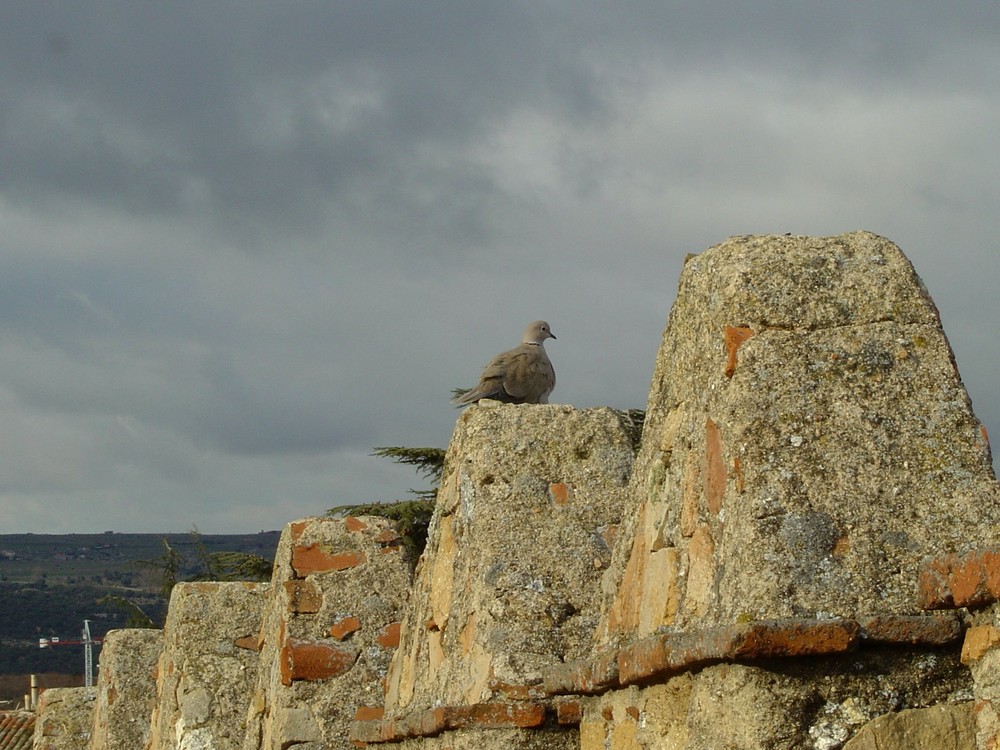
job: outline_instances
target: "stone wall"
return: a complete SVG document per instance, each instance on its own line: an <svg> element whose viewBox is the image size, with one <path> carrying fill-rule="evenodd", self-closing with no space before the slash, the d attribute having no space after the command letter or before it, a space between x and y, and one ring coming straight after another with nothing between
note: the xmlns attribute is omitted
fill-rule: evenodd
<svg viewBox="0 0 1000 750"><path fill-rule="evenodd" d="M554 547L541 530L560 526L553 516L536 528L522 520L547 509L540 479L516 481L536 458L530 447L543 444L556 462L538 475L552 479L574 462L572 437L546 423L545 407L481 407L467 410L456 427L445 482L388 687L384 719L355 723L355 740L411 748L538 746L599 750L753 748L971 748L975 731L986 749L989 716L997 716L985 673L995 656L987 649L971 673L960 656L967 619L945 595L935 600L920 568L936 558L938 579L968 569L964 561L998 537L1000 506L986 433L974 416L933 302L905 256L886 239L862 232L836 237L737 237L688 260L658 355L641 445L628 483L608 524L612 561L599 564L598 623L581 659L578 647L553 651L511 680L500 680L495 666L531 660L537 650L527 643L507 662L490 649L504 644L508 626L544 643L559 630L535 634L544 609L505 605L502 571L527 567ZM491 534L506 541L504 562L473 528L488 492ZM991 621L971 630L987 643L1000 642ZM498 469L490 451L513 457ZM534 485L535 499L524 501L518 493ZM576 545L594 537L577 528ZM527 534L500 528L527 524ZM992 584L977 585L981 602Z"/></svg>
<svg viewBox="0 0 1000 750"><path fill-rule="evenodd" d="M271 584L202 582L178 584L173 590L164 630L122 630L109 632L103 645L97 687L45 690L35 730L35 750L186 750L238 748L278 750L293 746L308 750L354 748L347 736L359 706L381 703L389 661L398 643L402 608L410 592L411 564L394 523L374 516L348 519L312 518L293 522L284 529L276 554Z"/></svg>
<svg viewBox="0 0 1000 750"><path fill-rule="evenodd" d="M640 444L627 415L610 410L484 402L461 413L451 442L428 541L412 582L396 529L381 519L304 519L285 528L271 585L189 584L174 593L158 670L159 701L152 717L149 748L241 747L245 750L398 747L402 750L559 750L793 750L994 750L1000 743L1000 498L985 431L973 413L933 302L906 257L885 238L861 232L829 238L778 236L733 238L687 261L658 355ZM81 736L59 713L59 693L52 690L36 732L46 742Z"/></svg>
<svg viewBox="0 0 1000 750"><path fill-rule="evenodd" d="M610 561L635 448L628 418L609 409L577 410L565 406L545 405L523 407L489 402L467 409L460 418L446 456L445 469L424 555L420 561L397 652L388 677L383 719L356 728L355 739L426 737L451 728L447 743L458 742L466 732L468 747L572 747L576 737L559 726L549 728L543 741L534 729L545 721L545 708L529 701L539 688L544 668L586 655L599 617L599 580ZM491 727L488 738L476 734L480 727Z"/></svg>
<svg viewBox="0 0 1000 750"><path fill-rule="evenodd" d="M86 748L91 736L93 713L97 692L95 688L51 688L43 690L40 697L34 731L33 746L34 750L82 750Z"/></svg>
<svg viewBox="0 0 1000 750"><path fill-rule="evenodd" d="M100 654L96 702L93 713L92 733L87 747L91 750L138 750L146 746L150 735L150 721L156 700L156 664L163 647L163 634L161 630L149 629L110 630L105 637Z"/></svg>
<svg viewBox="0 0 1000 750"><path fill-rule="evenodd" d="M833 617L915 612L916 571L923 556L974 548L995 539L1000 525L1000 504L984 429L973 414L934 305L908 260L888 240L863 232L832 238L736 237L687 261L657 360L647 411L646 430L630 493L630 548L622 547L608 583L617 590L599 639L604 645L666 625L681 629L781 617Z"/></svg>
<svg viewBox="0 0 1000 750"><path fill-rule="evenodd" d="M549 671L545 685L554 693L601 695L583 702L580 748L836 748L881 714L971 699L973 683L957 657L963 623L953 616L924 615L916 591L921 560L944 550L966 551L994 540L1000 525L1000 503L985 432L973 414L932 300L902 252L884 238L862 232L831 238L738 236L687 261L657 359L643 439L630 487L628 512L614 562L604 581L607 605L591 658Z"/></svg>
<svg viewBox="0 0 1000 750"><path fill-rule="evenodd" d="M239 750L245 735L247 704L255 682L259 657L256 646L262 613L269 588L268 584L199 582L177 584L173 589L163 633L164 646L157 665L157 698L151 721L149 750L194 750L198 748L217 750Z"/></svg>
<svg viewBox="0 0 1000 750"><path fill-rule="evenodd" d="M248 712L243 750L281 750L293 746L302 750L331 750L354 747L348 740L349 726L359 706L382 703L382 682L398 642L402 609L410 589L410 564L402 540L393 523L373 516L347 519L313 518L292 522L283 533L276 553L271 595L259 634L260 665Z"/></svg>

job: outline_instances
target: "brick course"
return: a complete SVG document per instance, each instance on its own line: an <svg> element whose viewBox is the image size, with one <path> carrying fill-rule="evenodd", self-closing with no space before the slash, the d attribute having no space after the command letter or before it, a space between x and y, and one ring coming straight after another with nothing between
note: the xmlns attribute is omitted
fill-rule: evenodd
<svg viewBox="0 0 1000 750"><path fill-rule="evenodd" d="M921 563L918 575L917 605L926 610L984 606L1000 600L1000 549L979 549L963 556L952 554L926 559Z"/></svg>
<svg viewBox="0 0 1000 750"><path fill-rule="evenodd" d="M766 659L835 654L849 651L865 643L941 646L957 641L962 635L962 622L955 616L924 616L883 616L852 620L786 619L708 628L700 631L659 634L638 640L617 651L610 651L592 658L553 666L543 672L543 689L549 695L593 695L620 687L657 681L671 675L719 662L750 662Z"/></svg>

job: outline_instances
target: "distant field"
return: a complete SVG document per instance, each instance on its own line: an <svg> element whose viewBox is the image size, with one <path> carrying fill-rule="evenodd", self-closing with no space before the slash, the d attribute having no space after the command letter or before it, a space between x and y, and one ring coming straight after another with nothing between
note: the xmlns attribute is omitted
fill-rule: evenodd
<svg viewBox="0 0 1000 750"><path fill-rule="evenodd" d="M141 587L145 585L141 570L134 562L141 560L156 560L164 554L164 539L175 550L194 564L199 556L198 544L207 552L234 551L250 553L272 560L279 537L279 531L241 535L143 534L119 533L54 535L38 534L0 534L0 581L29 583L45 579L49 584L89 582Z"/></svg>
<svg viewBox="0 0 1000 750"><path fill-rule="evenodd" d="M38 638L57 636L63 639L79 639L84 619L90 620L91 635L98 640L109 630L126 626L126 611L103 598L109 595L130 601L156 623L161 625L167 604L160 595L161 580L155 571L147 570L136 561L161 561L165 553L164 541L184 560L176 578L185 580L204 575L203 557L218 552L243 552L272 561L280 535L277 531L244 535L144 534L113 533L56 535L0 534L0 699L18 699L22 684L29 673L61 673L83 677L83 646L69 644L59 647L39 649ZM94 655L99 659L99 646Z"/></svg>

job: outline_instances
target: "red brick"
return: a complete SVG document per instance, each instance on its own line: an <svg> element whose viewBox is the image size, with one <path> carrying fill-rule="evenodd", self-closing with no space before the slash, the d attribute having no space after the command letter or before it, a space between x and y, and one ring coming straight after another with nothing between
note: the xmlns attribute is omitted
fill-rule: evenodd
<svg viewBox="0 0 1000 750"><path fill-rule="evenodd" d="M571 485L561 482L558 482L549 484L549 493L552 500L555 505L566 505L570 503L573 497L573 489Z"/></svg>
<svg viewBox="0 0 1000 750"><path fill-rule="evenodd" d="M401 626L401 622L394 622L384 627L382 631L376 638L376 642L384 648L397 648L400 642Z"/></svg>
<svg viewBox="0 0 1000 750"><path fill-rule="evenodd" d="M643 682L722 661L747 660L842 653L855 647L860 627L852 620L823 621L786 619L717 627L694 632L657 635L643 639L622 650L619 656L619 681L622 686Z"/></svg>
<svg viewBox="0 0 1000 750"><path fill-rule="evenodd" d="M956 607L975 606L988 603L990 598L989 592L986 587L986 577L981 554L973 553L957 560L951 572L950 585Z"/></svg>
<svg viewBox="0 0 1000 750"><path fill-rule="evenodd" d="M420 712L411 717L412 721L404 722L400 734L405 737L430 736L438 734L449 728L447 720L445 707L440 707Z"/></svg>
<svg viewBox="0 0 1000 750"><path fill-rule="evenodd" d="M720 512L725 491L727 478L725 466L723 460L723 447L721 433L715 422L710 417L706 421L705 487L705 493L707 505L712 513L716 515Z"/></svg>
<svg viewBox="0 0 1000 750"><path fill-rule="evenodd" d="M385 529L378 534L374 538L379 545L383 552L389 552L402 546L403 542L401 534L394 529Z"/></svg>
<svg viewBox="0 0 1000 750"><path fill-rule="evenodd" d="M384 706L360 706L356 709L355 720L360 721L364 721L379 720L383 718L384 714Z"/></svg>
<svg viewBox="0 0 1000 750"><path fill-rule="evenodd" d="M996 550L989 550L982 553L982 563L985 576L985 581L986 589L994 600L1000 599L1000 551Z"/></svg>
<svg viewBox="0 0 1000 750"><path fill-rule="evenodd" d="M920 608L925 610L936 609L947 609L955 607L954 598L950 585L951 571L957 557L952 554L940 557L924 559L921 563L918 570L917 595L917 603Z"/></svg>
<svg viewBox="0 0 1000 750"><path fill-rule="evenodd" d="M348 738L356 747L363 747L370 743L375 743L392 740L390 722L379 720L355 720L350 726Z"/></svg>
<svg viewBox="0 0 1000 750"><path fill-rule="evenodd" d="M935 609L984 606L1000 599L1000 550L992 548L973 552L962 557L953 554L923 560L918 573L918 605L925 609Z"/></svg>
<svg viewBox="0 0 1000 750"><path fill-rule="evenodd" d="M283 583L286 592L289 612L311 614L318 612L323 604L323 594L312 580L292 579Z"/></svg>
<svg viewBox="0 0 1000 750"><path fill-rule="evenodd" d="M754 330L748 327L742 326L736 327L727 325L724 332L724 338L727 355L727 362L724 373L727 378L731 378L735 372L737 361L737 352L741 345L755 334Z"/></svg>
<svg viewBox="0 0 1000 750"><path fill-rule="evenodd" d="M239 648L258 652L261 651L263 644L259 636L245 636L234 641L234 645Z"/></svg>
<svg viewBox="0 0 1000 750"><path fill-rule="evenodd" d="M290 540L293 544L299 540L305 530L312 522L307 520L303 521L294 522L290 524Z"/></svg>
<svg viewBox="0 0 1000 750"><path fill-rule="evenodd" d="M312 544L294 547L292 553L292 565L298 577L302 578L311 573L344 570L364 564L367 560L365 553L360 551L349 551L337 553L331 552L325 545Z"/></svg>
<svg viewBox="0 0 1000 750"><path fill-rule="evenodd" d="M545 692L540 684L526 685L528 684L515 684L498 680L495 676L491 676L489 683L489 690L502 694L506 699L519 701L536 700L544 698Z"/></svg>
<svg viewBox="0 0 1000 750"><path fill-rule="evenodd" d="M543 671L543 689L547 695L570 694L580 695L600 693L618 684L619 665L617 651L608 651L594 658L554 665Z"/></svg>
<svg viewBox="0 0 1000 750"><path fill-rule="evenodd" d="M582 719L583 713L583 704L578 700L557 700L554 705L555 706L556 718L557 723L561 725L579 725Z"/></svg>
<svg viewBox="0 0 1000 750"><path fill-rule="evenodd" d="M350 516L344 517L344 527L349 532L359 532L368 528L368 525L356 517Z"/></svg>
<svg viewBox="0 0 1000 750"><path fill-rule="evenodd" d="M332 678L345 673L352 668L357 658L356 652L329 642L293 639L287 639L283 644L279 657L282 684L289 686L296 680L314 681Z"/></svg>
<svg viewBox="0 0 1000 750"><path fill-rule="evenodd" d="M351 616L342 619L334 623L328 630L328 634L339 641L341 641L361 628L361 621L356 617Z"/></svg>
<svg viewBox="0 0 1000 750"><path fill-rule="evenodd" d="M623 685L633 684L669 671L671 667L670 650L667 637L658 635L642 639L621 650L618 657L619 682Z"/></svg>
<svg viewBox="0 0 1000 750"><path fill-rule="evenodd" d="M864 618L861 622L861 636L864 641L884 643L936 646L954 642L962 637L962 623L954 615L942 616L930 616L920 615L914 616L895 615Z"/></svg>
<svg viewBox="0 0 1000 750"><path fill-rule="evenodd" d="M532 728L543 725L547 716L544 703L528 702L480 704L460 706L444 706L417 712L391 720L361 720L353 722L349 736L352 741L369 742L396 742L410 738L434 736L444 731L464 729Z"/></svg>
<svg viewBox="0 0 1000 750"><path fill-rule="evenodd" d="M844 653L856 645L860 629L859 624L851 620L810 621L793 620L777 620L747 625L745 635L739 637L731 656L738 659L752 659Z"/></svg>
<svg viewBox="0 0 1000 750"><path fill-rule="evenodd" d="M478 728L503 728L508 727L527 728L539 726L545 722L545 706L540 703L524 703L476 704L469 706L453 706L444 708L447 729Z"/></svg>

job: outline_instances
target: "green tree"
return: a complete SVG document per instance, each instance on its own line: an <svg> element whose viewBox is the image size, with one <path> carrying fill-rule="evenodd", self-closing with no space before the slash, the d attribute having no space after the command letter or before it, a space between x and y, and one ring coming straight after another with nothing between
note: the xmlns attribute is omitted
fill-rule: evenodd
<svg viewBox="0 0 1000 750"><path fill-rule="evenodd" d="M209 552L197 528L193 527L190 533L194 544L195 559L190 559L172 546L166 538L161 539L164 551L162 555L151 560L140 560L133 563L138 567L145 570L158 581L158 593L167 602L175 585L183 581L270 581L274 563L266 558L251 553L231 551ZM153 627L142 623L153 621L134 603L124 597L105 597L137 623L135 627Z"/></svg>
<svg viewBox="0 0 1000 750"><path fill-rule="evenodd" d="M418 498L414 500L400 500L393 502L340 506L327 511L328 515L339 517L350 515L367 515L387 518L394 521L414 564L426 545L427 531L436 501L436 494L443 474L446 451L436 448L376 447L373 455L392 459L397 462L415 467L419 475L432 480L432 488L422 490L409 490Z"/></svg>

